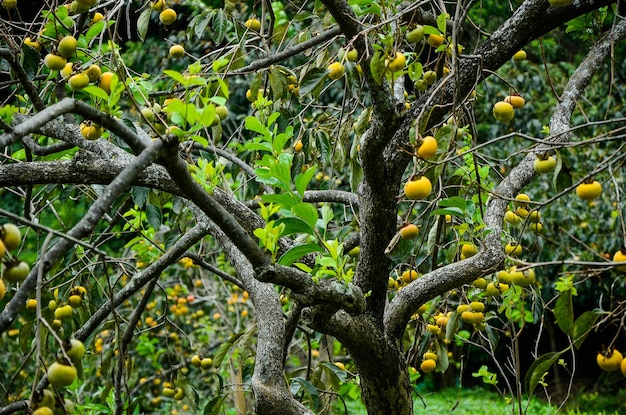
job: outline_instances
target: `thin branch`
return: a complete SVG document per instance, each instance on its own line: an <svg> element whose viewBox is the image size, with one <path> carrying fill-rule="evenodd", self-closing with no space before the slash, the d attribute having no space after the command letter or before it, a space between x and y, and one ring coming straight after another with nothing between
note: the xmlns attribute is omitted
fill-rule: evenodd
<svg viewBox="0 0 626 415"><path fill-rule="evenodd" d="M314 37L292 47L256 60L247 66L229 73L226 75L235 75L255 72L303 52L310 48L333 38L341 34L341 30L339 27L335 27Z"/></svg>

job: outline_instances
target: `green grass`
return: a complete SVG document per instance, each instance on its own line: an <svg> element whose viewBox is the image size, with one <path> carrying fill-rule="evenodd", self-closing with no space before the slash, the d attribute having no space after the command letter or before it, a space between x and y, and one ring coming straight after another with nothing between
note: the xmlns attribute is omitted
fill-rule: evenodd
<svg viewBox="0 0 626 415"><path fill-rule="evenodd" d="M422 394L421 398L415 398L414 409L414 414L435 414L472 415L476 414L487 415L505 415L510 414L515 415L519 414L517 406L503 398L495 392L484 388L468 388L460 390L452 388L448 388L437 392L427 392ZM528 403L525 399L522 404L526 415L595 415L617 415L626 414L626 409L624 396L616 396L604 397L598 394L588 393L582 393L572 397L567 406L559 412L541 399L535 398ZM367 413L361 401L346 401L348 415L363 415ZM333 414L340 415L345 413L342 404L334 404Z"/></svg>

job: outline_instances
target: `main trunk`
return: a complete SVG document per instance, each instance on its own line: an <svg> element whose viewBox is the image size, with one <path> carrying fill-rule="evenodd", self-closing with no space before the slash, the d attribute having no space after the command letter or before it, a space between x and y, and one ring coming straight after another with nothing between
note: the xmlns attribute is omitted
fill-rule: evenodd
<svg viewBox="0 0 626 415"><path fill-rule="evenodd" d="M340 340L346 346L356 365L359 373L362 391L362 398L369 415L406 415L413 414L412 390L406 362L404 355L395 342L386 337L372 321L365 318L352 326L353 331L347 336Z"/></svg>
<svg viewBox="0 0 626 415"><path fill-rule="evenodd" d="M412 390L406 364L402 355L392 348L386 347L381 357L376 359L371 357L362 359L354 359L359 370L363 401L367 409L368 415L406 415L413 414Z"/></svg>

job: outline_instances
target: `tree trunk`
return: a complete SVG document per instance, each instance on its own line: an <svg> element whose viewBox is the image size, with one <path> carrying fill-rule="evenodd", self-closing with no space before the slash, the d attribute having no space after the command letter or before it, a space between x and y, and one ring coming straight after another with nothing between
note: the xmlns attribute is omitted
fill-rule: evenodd
<svg viewBox="0 0 626 415"><path fill-rule="evenodd" d="M359 370L362 392L362 398L367 410L368 415L408 415L413 413L412 389L404 357L397 348L382 344L379 359L372 356L363 356L354 360Z"/></svg>

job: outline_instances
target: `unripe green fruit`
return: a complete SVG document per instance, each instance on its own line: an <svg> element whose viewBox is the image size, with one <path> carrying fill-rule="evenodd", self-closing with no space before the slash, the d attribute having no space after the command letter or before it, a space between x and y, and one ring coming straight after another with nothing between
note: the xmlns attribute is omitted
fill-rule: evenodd
<svg viewBox="0 0 626 415"><path fill-rule="evenodd" d="M39 408L32 412L32 415L54 415L54 411L50 408L46 406L43 406Z"/></svg>
<svg viewBox="0 0 626 415"><path fill-rule="evenodd" d="M15 9L17 6L17 0L2 0L2 2L1 4L3 8L8 10Z"/></svg>
<svg viewBox="0 0 626 415"><path fill-rule="evenodd" d="M83 73L79 73L70 77L69 81L68 79L68 84L73 91L77 91L84 88L85 87L89 84L89 78L87 74Z"/></svg>
<svg viewBox="0 0 626 415"><path fill-rule="evenodd" d="M544 174L545 173L549 173L555 170L557 162L555 158L551 156L547 157L548 158L543 158L537 157L534 162L534 168L536 172Z"/></svg>
<svg viewBox="0 0 626 415"><path fill-rule="evenodd" d="M55 404L55 398L53 392L48 389L44 389L41 394L40 401L36 402L39 407L53 407Z"/></svg>
<svg viewBox="0 0 626 415"><path fill-rule="evenodd" d="M219 116L220 120L223 120L227 118L229 113L228 108L225 106L217 106L215 109L217 115Z"/></svg>
<svg viewBox="0 0 626 415"><path fill-rule="evenodd" d="M7 250L11 251L16 249L20 246L22 238L21 237L21 233L18 227L11 223L6 223L0 227L0 238L4 244L4 246Z"/></svg>
<svg viewBox="0 0 626 415"><path fill-rule="evenodd" d="M102 73L101 69L98 65L92 64L84 73L88 76L90 84L96 82L100 78Z"/></svg>
<svg viewBox="0 0 626 415"><path fill-rule="evenodd" d="M21 261L16 264L11 264L7 265L3 273L3 277L7 282L12 283L16 283L24 281L28 274L30 270L29 266L25 261Z"/></svg>
<svg viewBox="0 0 626 415"><path fill-rule="evenodd" d="M71 318L73 314L73 310L71 306L69 305L65 305L63 306L57 307L54 312L54 314L55 318L61 320L69 318Z"/></svg>
<svg viewBox="0 0 626 415"><path fill-rule="evenodd" d="M88 6L84 6L80 4L77 0L73 0L70 4L69 9L70 13L73 14L82 14L88 12L89 8Z"/></svg>
<svg viewBox="0 0 626 415"><path fill-rule="evenodd" d="M78 42L74 36L68 35L70 36L66 36L60 40L57 46L57 53L61 56L67 58L71 57L76 51L77 45Z"/></svg>
<svg viewBox="0 0 626 415"><path fill-rule="evenodd" d="M170 8L165 8L159 15L159 20L165 25L171 25L175 22L177 18L177 14L174 10Z"/></svg>
<svg viewBox="0 0 626 415"><path fill-rule="evenodd" d="M62 364L58 362L54 362L54 363L50 365L47 372L48 380L50 384L56 387L65 387L71 385L77 377L77 369L73 366Z"/></svg>
<svg viewBox="0 0 626 415"><path fill-rule="evenodd" d="M201 361L201 368L206 370L207 369L211 368L213 364L213 360L210 358L203 358Z"/></svg>
<svg viewBox="0 0 626 415"><path fill-rule="evenodd" d="M183 46L181 45L173 45L169 50L169 55L173 58L182 58L185 54L185 50Z"/></svg>
<svg viewBox="0 0 626 415"><path fill-rule="evenodd" d="M70 339L66 347L66 353L69 358L74 362L80 361L85 353L85 348L84 344L80 341L76 339Z"/></svg>
<svg viewBox="0 0 626 415"><path fill-rule="evenodd" d="M185 394L183 389L179 387L177 387L174 395L174 399L177 400L181 400L184 398Z"/></svg>
<svg viewBox="0 0 626 415"><path fill-rule="evenodd" d="M405 35L407 42L412 43L416 43L420 42L423 38L425 34L424 29L424 27L420 25L417 25L415 29L412 30Z"/></svg>
<svg viewBox="0 0 626 415"><path fill-rule="evenodd" d="M44 61L45 66L54 71L59 71L63 69L66 65L67 61L64 57L50 53L45 56Z"/></svg>
<svg viewBox="0 0 626 415"><path fill-rule="evenodd" d="M155 118L155 113L151 108L145 107L140 110L141 115L149 122L153 122Z"/></svg>
<svg viewBox="0 0 626 415"><path fill-rule="evenodd" d="M512 105L504 101L500 101L495 104L492 111L495 119L500 122L507 123L511 121L514 117L514 109Z"/></svg>
<svg viewBox="0 0 626 415"><path fill-rule="evenodd" d="M437 81L437 75L435 71L431 70L424 72L423 77L423 81L426 86L429 86L433 84Z"/></svg>
<svg viewBox="0 0 626 415"><path fill-rule="evenodd" d="M346 53L346 59L351 62L353 62L357 61L358 57L358 52L355 48L351 49Z"/></svg>

